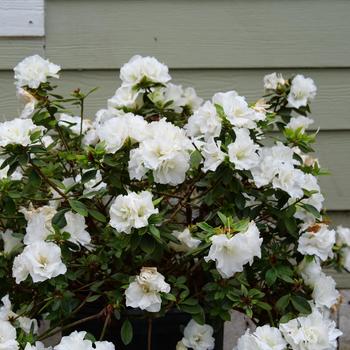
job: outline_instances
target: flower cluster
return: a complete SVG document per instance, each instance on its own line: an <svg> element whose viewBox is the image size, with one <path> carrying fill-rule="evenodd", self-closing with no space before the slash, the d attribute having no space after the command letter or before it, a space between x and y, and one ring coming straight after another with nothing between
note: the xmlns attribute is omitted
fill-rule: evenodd
<svg viewBox="0 0 350 350"><path fill-rule="evenodd" d="M135 56L120 69L121 86L91 120L85 115L84 102L94 90L85 93L77 88L68 98L58 95L50 79L59 77L60 67L36 55L26 58L15 67L17 95L25 107L18 118L0 123L0 236L2 252L0 256L0 290L3 296L0 312L0 349L46 350L41 341L56 333L98 318L104 320L104 327L97 336L103 338L109 325L117 318L122 342L129 344L132 340L133 317L157 318L177 310L188 315L190 320L174 348L199 350L214 349L215 337L223 322L229 320L231 310L238 310L254 320L258 327L241 336L237 350L319 350L334 349L340 333L328 316L340 299L334 280L323 272L324 267L350 270L350 229L342 227L333 228L322 205L324 200L317 179L323 172L318 161L312 155L316 134L307 130L314 121L309 117L310 105L318 91L312 79L299 74L287 79L275 72L264 77L265 97L252 103L235 91L219 92L205 102L194 89L171 83L168 67L153 57ZM76 331L63 337L53 350L80 349L113 350L114 344L104 341L93 341L93 335ZM46 319L51 324L47 330L38 330L39 319ZM99 313L84 317L91 302Z"/></svg>

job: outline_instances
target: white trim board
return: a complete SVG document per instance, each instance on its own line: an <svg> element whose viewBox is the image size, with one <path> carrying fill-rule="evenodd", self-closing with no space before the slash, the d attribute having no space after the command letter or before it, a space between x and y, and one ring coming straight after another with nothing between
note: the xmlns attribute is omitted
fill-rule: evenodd
<svg viewBox="0 0 350 350"><path fill-rule="evenodd" d="M0 0L0 37L41 37L45 35L44 24L44 0Z"/></svg>

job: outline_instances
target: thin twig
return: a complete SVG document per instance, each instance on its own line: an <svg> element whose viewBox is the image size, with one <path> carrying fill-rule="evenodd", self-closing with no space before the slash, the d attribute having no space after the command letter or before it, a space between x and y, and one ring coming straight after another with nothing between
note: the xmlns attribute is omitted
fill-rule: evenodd
<svg viewBox="0 0 350 350"><path fill-rule="evenodd" d="M152 318L148 318L148 328L147 345L147 349L150 350L151 350L152 346Z"/></svg>

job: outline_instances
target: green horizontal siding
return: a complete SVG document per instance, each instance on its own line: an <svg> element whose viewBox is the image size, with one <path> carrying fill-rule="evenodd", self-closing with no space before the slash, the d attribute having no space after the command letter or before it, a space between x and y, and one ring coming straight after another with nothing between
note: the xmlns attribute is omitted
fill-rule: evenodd
<svg viewBox="0 0 350 350"><path fill-rule="evenodd" d="M44 38L0 38L0 70L5 70L12 69L16 65L18 61L29 55L36 54L44 55ZM0 83L3 81L0 79Z"/></svg>
<svg viewBox="0 0 350 350"><path fill-rule="evenodd" d="M306 0L300 1L278 0L191 0L154 0L150 1L136 0L83 0L48 0L46 4L47 15L46 20L47 55L67 68L118 68L135 53L154 55L174 68L224 68L269 67L348 67L350 54L350 2L346 0Z"/></svg>

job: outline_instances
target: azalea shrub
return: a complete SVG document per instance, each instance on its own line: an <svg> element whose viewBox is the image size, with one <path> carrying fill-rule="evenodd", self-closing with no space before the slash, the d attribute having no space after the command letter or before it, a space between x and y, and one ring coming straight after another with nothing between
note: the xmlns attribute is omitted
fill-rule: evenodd
<svg viewBox="0 0 350 350"><path fill-rule="evenodd" d="M0 123L1 178L0 217L2 251L0 265L2 305L0 309L0 349L45 349L44 340L64 329L65 335L54 350L88 349L109 350L119 347L104 340L104 333L111 320L126 315L121 328L121 338L126 345L131 342L133 330L127 311L134 308L151 320L175 309L190 315L191 321L185 327L176 349L215 349L213 332L231 317L231 311L236 310L248 316L257 327L244 334L234 346L239 350L266 349L320 350L335 349L340 332L329 314L340 299L334 280L323 272L323 267L350 270L350 230L343 227L332 228L322 204L324 199L318 184L318 177L326 173L312 153L317 132L308 132L310 103L317 93L313 79L299 75L288 78L274 72L263 78L265 92L263 98L249 102L236 91L218 92L210 100L202 101L193 88L172 84L167 66L152 57L135 56L120 69L121 86L94 117L84 111L85 101L94 91L75 90L68 96L59 96L56 84L61 67L36 55L26 58L14 68L17 93L24 106L19 118ZM100 339L73 328L78 324L102 317L105 326ZM99 307L97 314L77 319L80 310L91 303ZM44 321L49 326L37 328Z"/></svg>

